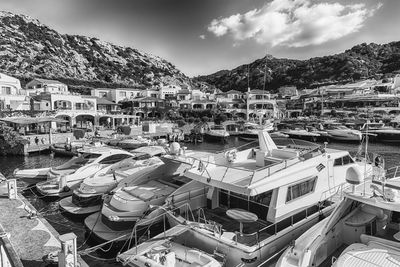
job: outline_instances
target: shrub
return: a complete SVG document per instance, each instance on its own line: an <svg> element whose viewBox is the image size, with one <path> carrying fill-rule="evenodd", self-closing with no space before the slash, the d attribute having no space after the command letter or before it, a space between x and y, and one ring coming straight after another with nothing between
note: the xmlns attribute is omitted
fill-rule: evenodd
<svg viewBox="0 0 400 267"><path fill-rule="evenodd" d="M201 119L201 121L205 123L208 122L209 122L210 118L206 116L203 116Z"/></svg>
<svg viewBox="0 0 400 267"><path fill-rule="evenodd" d="M184 120L180 119L182 120L177 120L176 122L178 125L178 127L182 127L186 124Z"/></svg>

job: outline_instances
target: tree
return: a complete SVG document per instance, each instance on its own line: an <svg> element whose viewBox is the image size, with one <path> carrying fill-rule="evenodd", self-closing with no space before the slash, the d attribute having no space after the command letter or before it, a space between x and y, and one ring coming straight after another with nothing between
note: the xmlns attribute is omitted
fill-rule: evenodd
<svg viewBox="0 0 400 267"><path fill-rule="evenodd" d="M224 122L228 119L226 115L224 114L220 114L216 116L214 120L214 121L216 124L220 124Z"/></svg>

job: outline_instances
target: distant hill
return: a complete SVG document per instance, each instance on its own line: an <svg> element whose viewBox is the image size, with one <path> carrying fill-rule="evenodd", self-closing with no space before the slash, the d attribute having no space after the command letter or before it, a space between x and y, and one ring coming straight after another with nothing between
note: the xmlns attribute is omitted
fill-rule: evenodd
<svg viewBox="0 0 400 267"><path fill-rule="evenodd" d="M278 59L269 55L265 58L259 59L247 65L243 65L231 70L222 70L210 75L196 77L195 80L209 83L224 91L233 89L235 90L246 91L248 86L248 68L250 73L249 78L251 88L263 89L264 83L265 63L267 66L267 72L265 85L266 89L274 92L281 86L295 85L299 88L314 87L327 84L342 83L350 82L364 78L376 78L391 77L400 72L400 42L393 42L381 45L373 43L369 44L364 43L353 47L340 54L312 58L308 60Z"/></svg>
<svg viewBox="0 0 400 267"><path fill-rule="evenodd" d="M7 12L0 12L0 71L19 78L24 82L34 77L51 78L66 82L70 85L76 86L80 85L84 87L153 86L161 83L168 84L184 85L190 83L190 79L173 65L162 58L145 53L129 47L123 47L99 40L99 39L82 36L61 34L40 23L39 21L23 15L17 15Z"/></svg>

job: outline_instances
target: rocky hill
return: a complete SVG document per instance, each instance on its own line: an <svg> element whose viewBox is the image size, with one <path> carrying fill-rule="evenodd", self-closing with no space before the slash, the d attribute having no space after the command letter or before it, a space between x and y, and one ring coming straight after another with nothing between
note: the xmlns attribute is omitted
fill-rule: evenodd
<svg viewBox="0 0 400 267"><path fill-rule="evenodd" d="M350 82L364 78L376 78L391 77L400 72L400 42L393 42L381 45L373 43L369 44L364 43L356 46L339 54L321 57L317 57L306 60L278 59L269 55L246 65L240 66L232 70L223 70L210 75L196 77L195 80L205 82L214 85L224 91L233 89L243 91L247 90L249 76L250 88L257 88L261 89L265 86L266 90L274 91L281 86L295 85L299 88L314 87L327 84L342 83ZM266 81L264 84L264 76Z"/></svg>
<svg viewBox="0 0 400 267"><path fill-rule="evenodd" d="M40 23L39 21L23 15L17 15L7 12L0 12L0 71L20 78L23 82L33 77L38 77L56 79L66 82L70 85L83 85L88 87L145 86L154 86L161 83L170 84L184 85L189 83L189 78L180 71L173 65L162 58L145 53L129 47L123 47L96 39L83 36L61 34Z"/></svg>

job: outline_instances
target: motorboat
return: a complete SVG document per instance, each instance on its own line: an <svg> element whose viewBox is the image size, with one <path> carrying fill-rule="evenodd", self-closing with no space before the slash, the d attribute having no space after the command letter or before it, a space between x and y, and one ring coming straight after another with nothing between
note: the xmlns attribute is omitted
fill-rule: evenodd
<svg viewBox="0 0 400 267"><path fill-rule="evenodd" d="M349 176L347 180L350 185L343 192L344 197L340 204L330 216L312 227L301 236L283 253L278 262L278 266L336 266L400 266L400 201L399 197L400 187L400 176L398 172L399 168L395 167L384 172L375 174L371 179L355 179Z"/></svg>
<svg viewBox="0 0 400 267"><path fill-rule="evenodd" d="M260 130L264 130L268 132L272 132L274 129L273 125L271 124L268 125L264 127L254 123L253 123L248 122L243 125L243 130L238 134L239 138L246 140L258 140L258 131Z"/></svg>
<svg viewBox="0 0 400 267"><path fill-rule="evenodd" d="M125 252L118 255L116 259L124 265L139 267L155 266L159 267L166 266L179 266L218 267L222 267L224 262L219 262L214 256L203 251L195 247L190 247L186 246L186 240L191 238L189 228L183 225L178 225L161 233L152 239L132 248Z"/></svg>
<svg viewBox="0 0 400 267"><path fill-rule="evenodd" d="M330 149L308 142L309 146L295 144L278 147L266 132L259 131L259 147L240 150L231 150L203 159L196 160L192 166L184 175L192 180L205 184L209 188L204 201L199 201L197 206L191 203L190 207L195 218L191 218L185 210L167 213L170 226L185 225L190 233L184 245L197 248L209 254L223 255L225 259L225 266L254 266L267 265L273 257L277 255L293 240L331 213L340 199L340 190L345 184L348 177L356 178L363 174L372 175L372 165L362 161L356 161L345 151Z"/></svg>
<svg viewBox="0 0 400 267"><path fill-rule="evenodd" d="M56 156L69 157L78 156L80 151L83 147L88 146L94 146L98 147L100 146L104 146L103 142L99 140L88 142L88 140L84 140L82 141L78 140L70 142L68 137L66 143L60 143L52 144L50 147L50 151Z"/></svg>
<svg viewBox="0 0 400 267"><path fill-rule="evenodd" d="M140 147L149 145L150 144L150 140L139 136L137 138L133 139L125 139L118 142L117 146L124 149L135 149Z"/></svg>
<svg viewBox="0 0 400 267"><path fill-rule="evenodd" d="M312 125L305 125L305 129L309 132L318 134L317 141L329 141L330 137L329 133L321 128L317 127L316 126L311 124Z"/></svg>
<svg viewBox="0 0 400 267"><path fill-rule="evenodd" d="M213 125L209 127L209 129L204 134L204 139L210 142L225 142L228 137L229 137L229 133L225 130L224 126L220 125Z"/></svg>
<svg viewBox="0 0 400 267"><path fill-rule="evenodd" d="M323 125L324 129L329 135L331 140L340 141L360 142L362 139L362 134L359 130L351 129L350 129L343 125L339 123L333 122L329 123L326 123Z"/></svg>
<svg viewBox="0 0 400 267"><path fill-rule="evenodd" d="M119 149L115 149L107 147L93 147L84 151L83 156L78 158L79 165L77 167L73 172L67 173L61 173L52 169L49 173L49 179L45 181L36 184L36 189L41 195L49 197L63 197L71 195L74 189L78 188L80 183L85 179L95 174L100 171L105 172L108 170L103 168L105 168L122 160L132 157L132 154L126 151Z"/></svg>
<svg viewBox="0 0 400 267"><path fill-rule="evenodd" d="M156 207L161 206L168 200L170 204L177 205L194 202L206 193L206 186L201 183L195 182L181 175L193 164L195 158L188 155L190 151L185 152L177 143L172 143L169 149L169 153L161 157L165 164L156 168L147 175L137 176L133 179L128 176L119 183L117 187L104 200L101 212L95 213L89 216L85 220L85 226L96 239L109 241L117 238L119 241L129 239L134 225L139 225L145 228L150 224L157 224L161 219L157 216L164 212ZM199 153L197 156L206 154Z"/></svg>
<svg viewBox="0 0 400 267"><path fill-rule="evenodd" d="M320 134L315 132L307 131L302 124L296 124L280 123L282 124L278 124L278 130L282 133L286 134L291 138L306 140L308 141L315 142L320 138Z"/></svg>
<svg viewBox="0 0 400 267"><path fill-rule="evenodd" d="M101 156L93 150L91 149L96 147L94 146L86 146L79 150L79 157L73 157L68 161L58 166L52 167L48 167L32 169L25 169L21 170L17 169L14 170L13 176L19 180L21 180L30 185L35 184L41 181L67 175L73 173L87 164L90 163L98 157Z"/></svg>
<svg viewBox="0 0 400 267"><path fill-rule="evenodd" d="M132 151L133 156L111 165L102 171L97 173L92 176L85 178L78 188L74 190L72 196L67 197L60 200L59 205L61 210L69 214L76 215L87 215L101 210L102 200L103 195L107 194L112 190L117 187L120 181L130 179L139 179L145 176L151 176L151 172L165 163L158 157L166 153L164 148L159 146L148 146L146 147L142 147Z"/></svg>
<svg viewBox="0 0 400 267"><path fill-rule="evenodd" d="M366 133L374 135L374 139L379 142L399 143L400 141L400 129L392 128L394 127L387 126L383 123L376 123L368 122L363 125L360 130L361 130L363 134L367 134Z"/></svg>
<svg viewBox="0 0 400 267"><path fill-rule="evenodd" d="M124 241L132 238L132 230L136 227L139 233L143 232L150 226L156 227L155 232L163 218L159 216L165 212L157 207L162 206L168 198L176 205L181 205L185 203L195 201L201 196L207 193L206 186L182 176L171 176L167 177L164 173L159 172L156 179L153 178L157 173L152 172L153 179L140 184L137 180L131 183L126 183L114 190L113 194L105 198L103 204L101 211L88 216L85 220L85 227L96 240L107 241L113 240Z"/></svg>

